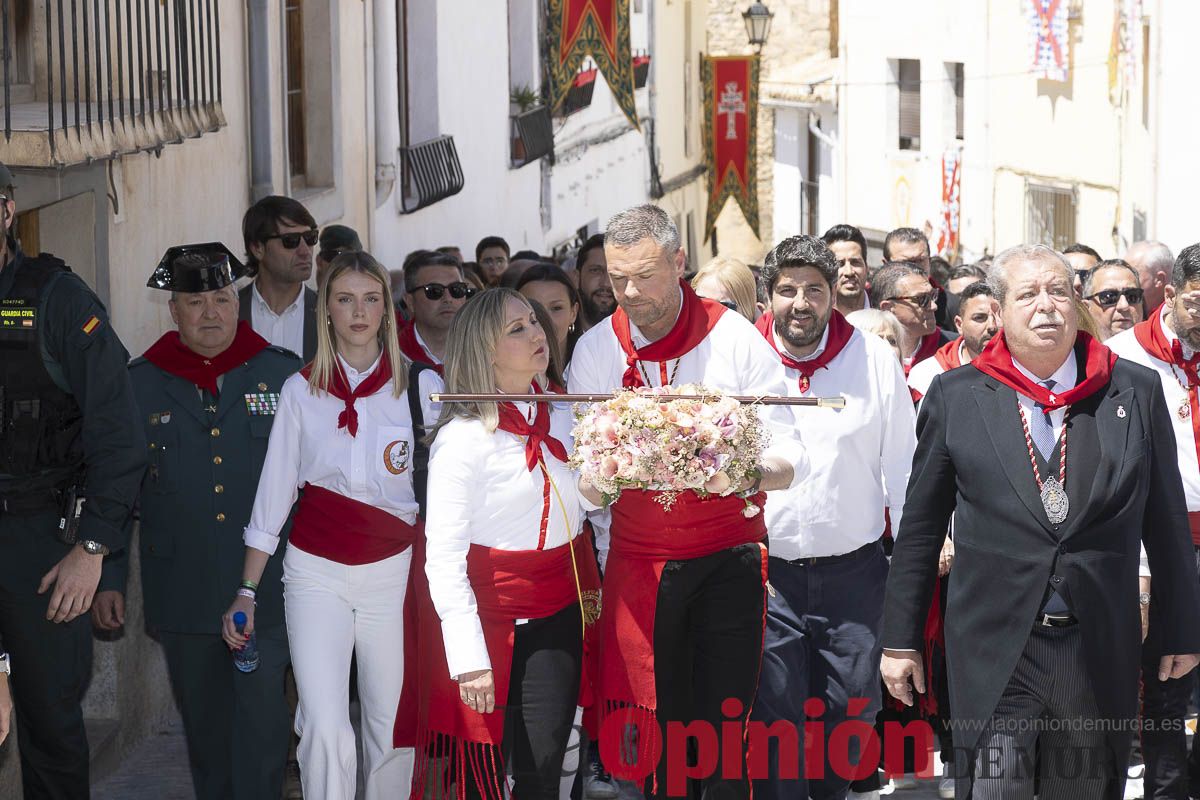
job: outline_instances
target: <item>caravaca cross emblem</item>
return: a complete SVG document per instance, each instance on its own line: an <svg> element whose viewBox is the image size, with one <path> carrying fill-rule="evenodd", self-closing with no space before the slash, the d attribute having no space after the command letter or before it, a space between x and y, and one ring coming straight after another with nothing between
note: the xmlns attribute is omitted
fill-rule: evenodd
<svg viewBox="0 0 1200 800"><path fill-rule="evenodd" d="M727 122L725 136L725 140L737 140L736 126L738 113L745 114L747 110L743 93L736 82L730 81L725 84L725 88L720 98L718 106L718 116L724 115Z"/></svg>

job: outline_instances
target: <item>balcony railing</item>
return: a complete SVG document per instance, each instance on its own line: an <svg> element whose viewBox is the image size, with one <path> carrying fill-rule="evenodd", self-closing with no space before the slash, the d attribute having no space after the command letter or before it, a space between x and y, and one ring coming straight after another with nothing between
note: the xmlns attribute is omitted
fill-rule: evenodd
<svg viewBox="0 0 1200 800"><path fill-rule="evenodd" d="M214 131L226 123L222 114L220 0L29 0L27 14L9 13L16 5L0 0L0 38L3 44L3 140L0 144L0 161L11 166L62 166L151 149Z"/></svg>
<svg viewBox="0 0 1200 800"><path fill-rule="evenodd" d="M515 168L534 162L553 152L553 129L550 113L545 106L538 106L525 112L512 116L512 141L511 164Z"/></svg>
<svg viewBox="0 0 1200 800"><path fill-rule="evenodd" d="M464 177L452 136L442 136L413 146L400 148L400 200L402 213L411 213L460 192L464 185Z"/></svg>

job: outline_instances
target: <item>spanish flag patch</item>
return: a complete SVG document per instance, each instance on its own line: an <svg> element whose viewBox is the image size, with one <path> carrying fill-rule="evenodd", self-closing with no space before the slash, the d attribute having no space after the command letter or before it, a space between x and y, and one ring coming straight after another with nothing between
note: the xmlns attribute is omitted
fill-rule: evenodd
<svg viewBox="0 0 1200 800"><path fill-rule="evenodd" d="M90 336L100 325L100 320L97 316L93 315L86 321L82 327L82 330L85 334Z"/></svg>

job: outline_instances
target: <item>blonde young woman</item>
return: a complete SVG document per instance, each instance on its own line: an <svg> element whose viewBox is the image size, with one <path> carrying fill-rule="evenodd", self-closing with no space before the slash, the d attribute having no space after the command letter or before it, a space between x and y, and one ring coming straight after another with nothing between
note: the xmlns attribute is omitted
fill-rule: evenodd
<svg viewBox="0 0 1200 800"><path fill-rule="evenodd" d="M692 279L691 286L698 296L716 301L743 315L751 322L755 322L763 311L757 303L757 287L754 274L743 261L726 257L718 257L705 264Z"/></svg>
<svg viewBox="0 0 1200 800"><path fill-rule="evenodd" d="M296 719L302 785L306 798L353 798L356 790L356 742L349 716L348 686L352 654L357 656L358 693L361 705L365 785L368 800L403 797L411 778L412 749L392 749L393 726L405 676L403 618L414 543L420 535L411 464L417 436L405 394L410 364L399 353L388 273L368 253L356 252L336 256L318 293L320 318L316 359L284 384L249 525L245 531L246 554L242 584L223 620L224 639L235 649L244 643L230 619L238 610L247 615L246 635L253 631L255 590L269 555L274 552L297 497L304 491L292 525L283 564L285 615L299 702ZM422 372L419 387L423 399L441 386L433 372Z"/></svg>
<svg viewBox="0 0 1200 800"><path fill-rule="evenodd" d="M585 509L594 508L579 495L576 478L566 462L572 421L569 407L523 399L546 390L537 382L547 365L547 335L526 299L515 291L494 288L479 295L460 311L449 331L445 373L448 392L507 394L513 401L444 405L431 451L426 546L426 576L436 618L427 616L422 628L421 708L414 796L419 798L434 775L430 759L452 754L459 797L506 797L505 764L512 768L512 796L528 800L556 800L564 757L580 691L585 606L589 622L595 618L599 581L590 538L580 534ZM432 631L437 646L426 647L426 631Z"/></svg>

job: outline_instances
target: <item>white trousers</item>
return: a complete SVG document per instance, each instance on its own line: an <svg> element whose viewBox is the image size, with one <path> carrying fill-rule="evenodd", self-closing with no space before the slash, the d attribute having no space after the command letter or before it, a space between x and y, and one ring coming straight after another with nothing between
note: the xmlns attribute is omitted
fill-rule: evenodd
<svg viewBox="0 0 1200 800"><path fill-rule="evenodd" d="M411 561L411 549L376 563L352 566L337 563L289 546L284 557L283 572L285 611L290 650L299 699L295 725L300 740L297 752L304 796L326 800L354 800L356 787L356 742L349 715L349 677L352 653L357 655L358 693L361 709L366 800L391 800L408 795L415 756L411 748L393 749L393 728L403 681L403 609Z"/></svg>

